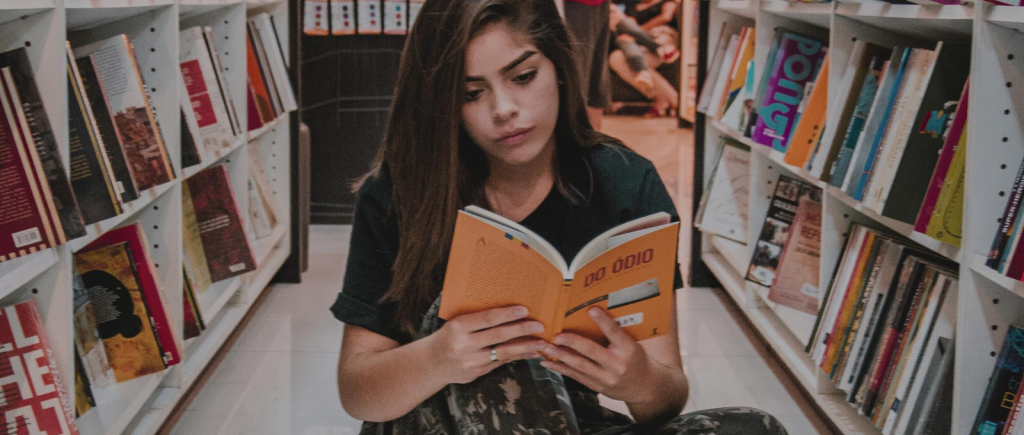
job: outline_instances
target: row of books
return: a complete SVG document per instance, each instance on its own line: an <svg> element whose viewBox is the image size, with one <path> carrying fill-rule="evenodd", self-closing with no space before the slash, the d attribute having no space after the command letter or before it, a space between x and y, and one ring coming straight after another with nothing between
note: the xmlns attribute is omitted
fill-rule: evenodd
<svg viewBox="0 0 1024 435"><path fill-rule="evenodd" d="M138 198L140 193L173 180L175 176L131 43L123 34L74 49L67 43L69 155L70 177L66 173L26 50L21 48L0 54L0 68L4 68L0 93L0 181L0 191L5 199L0 207L0 261L5 261L65 243L86 234L86 226L119 215L125 204Z"/></svg>
<svg viewBox="0 0 1024 435"><path fill-rule="evenodd" d="M708 74L717 78L706 82L699 109L731 130L784 154L783 162L808 171L810 177L819 179L885 217L911 225L915 230L952 245L960 245L967 109L967 70L961 67L970 59L970 47L940 41L932 48L884 47L859 40L855 42L839 83L831 85L837 107L828 108L830 58L825 53L824 42L785 30L777 30L765 70L755 88L753 78L754 28L744 28L734 34L729 26L724 26Z"/></svg>
<svg viewBox="0 0 1024 435"><path fill-rule="evenodd" d="M211 27L192 27L180 31L180 54L182 123L182 167L190 167L208 159L216 160L233 147L246 132L256 130L273 121L283 114L296 109L297 105L288 75L287 65L273 19L269 14L261 13L247 20L246 58L247 62L247 124L243 127L229 88L228 82Z"/></svg>
<svg viewBox="0 0 1024 435"><path fill-rule="evenodd" d="M990 249L987 256L986 265L1004 275L1017 280L1024 280L1024 242L1021 238L1021 232L1022 219L1020 211L1021 200L1024 195L1024 162L1022 162L1011 189L1007 193L1008 199L998 226Z"/></svg>
<svg viewBox="0 0 1024 435"><path fill-rule="evenodd" d="M76 410L80 416L96 405L91 389L127 381L162 371L181 362L182 346L169 321L167 302L162 296L155 264L141 223L137 222L105 233L96 240L74 254L73 316L75 354L82 373L76 373L76 385L82 390L75 393L86 400L76 402Z"/></svg>
<svg viewBox="0 0 1024 435"><path fill-rule="evenodd" d="M411 28L425 0L306 0L304 6L304 34L312 36L343 35L376 35L380 34L403 35Z"/></svg>
<svg viewBox="0 0 1024 435"><path fill-rule="evenodd" d="M806 348L813 360L846 396L848 402L871 420L883 434L914 434L949 433L951 425L954 333L957 316L957 273L956 264L911 248L899 240L867 227L853 224L845 248L819 310L812 339Z"/></svg>

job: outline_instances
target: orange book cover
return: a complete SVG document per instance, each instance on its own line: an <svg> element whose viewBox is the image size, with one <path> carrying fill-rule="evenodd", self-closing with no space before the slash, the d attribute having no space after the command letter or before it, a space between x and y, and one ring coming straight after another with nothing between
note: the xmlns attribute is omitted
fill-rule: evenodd
<svg viewBox="0 0 1024 435"><path fill-rule="evenodd" d="M748 71L751 59L754 57L756 36L754 28L749 28L745 35L743 43L739 50L741 55L735 59L732 72L730 77L731 81L725 92L721 97L722 101L718 108L718 112L714 118L721 119L732 104L734 104L737 97L741 92L747 80L747 75L755 73L752 71ZM743 104L741 100L738 104Z"/></svg>
<svg viewBox="0 0 1024 435"><path fill-rule="evenodd" d="M828 90L829 57L826 57L818 75L817 83L815 84L797 127L792 136L784 158L785 163L799 167L805 167L810 159L815 146L819 141L823 131L827 108ZM818 152L828 153L830 150L819 150Z"/></svg>
<svg viewBox="0 0 1024 435"><path fill-rule="evenodd" d="M446 319L498 307L521 305L529 309L531 318L545 324L545 331L535 336L549 341L560 332L572 332L601 343L607 343L607 339L587 313L587 308L595 306L605 309L625 331L639 341L667 334L670 329L679 223L670 223L668 214L658 213L620 225L595 238L569 263L547 242L528 229L488 211L471 206L458 215L442 295L439 317Z"/></svg>
<svg viewBox="0 0 1024 435"><path fill-rule="evenodd" d="M261 120L264 124L274 120L275 116L273 108L268 91L263 83L265 83L251 41L247 38L246 42L247 48L247 68L249 79L249 84L251 88Z"/></svg>
<svg viewBox="0 0 1024 435"><path fill-rule="evenodd" d="M871 272L866 270L868 264L873 258L872 253L878 251L874 249L878 240L875 233L870 232L867 237L860 253L859 259L850 285L847 290L840 313L834 325L828 348L821 367L826 373L831 373L838 358L839 351L845 343L845 337L840 337L850 322L857 303L860 299L867 276Z"/></svg>

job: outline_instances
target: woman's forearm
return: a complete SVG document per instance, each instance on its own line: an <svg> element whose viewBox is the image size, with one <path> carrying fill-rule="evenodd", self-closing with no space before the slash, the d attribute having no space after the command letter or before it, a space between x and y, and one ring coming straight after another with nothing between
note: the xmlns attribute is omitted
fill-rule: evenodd
<svg viewBox="0 0 1024 435"><path fill-rule="evenodd" d="M642 382L650 389L645 396L651 399L626 403L635 421L642 424L660 423L680 414L688 399L688 382L683 369L667 366L651 360L652 368L650 379Z"/></svg>
<svg viewBox="0 0 1024 435"><path fill-rule="evenodd" d="M353 355L339 362L338 385L343 408L353 417L365 421L380 422L393 420L406 414L440 390L449 383L437 366L424 362L435 360L430 344L431 336L384 352L370 352Z"/></svg>

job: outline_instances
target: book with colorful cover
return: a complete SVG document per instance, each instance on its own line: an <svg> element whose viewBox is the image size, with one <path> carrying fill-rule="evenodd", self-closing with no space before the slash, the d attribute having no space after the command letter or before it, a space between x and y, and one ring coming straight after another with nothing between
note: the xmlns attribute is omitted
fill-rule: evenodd
<svg viewBox="0 0 1024 435"><path fill-rule="evenodd" d="M607 339L587 313L590 307L604 308L626 332L639 341L669 334L677 265L676 260L679 222L671 223L669 214L657 213L619 225L593 239L568 263L554 247L527 228L493 213L471 205L458 214L443 288L439 316L444 319L504 306L521 305L529 309L531 318L545 325L544 331L536 336L547 340L564 331L578 334L601 343L607 343Z"/></svg>
<svg viewBox="0 0 1024 435"><path fill-rule="evenodd" d="M270 64L268 59L267 50L262 41L261 35L255 26L254 19L250 18L247 22L247 32L248 40L252 47L260 70L264 85L267 90L276 117L285 112L280 91L275 84L274 73L270 68Z"/></svg>
<svg viewBox="0 0 1024 435"><path fill-rule="evenodd" d="M785 152L784 162L797 167L804 167L810 159L812 151L815 145L821 138L824 127L829 88L828 78L829 74L829 57L826 57L813 83L813 88L808 97L806 106L801 113L798 123L791 136Z"/></svg>
<svg viewBox="0 0 1024 435"><path fill-rule="evenodd" d="M902 79L902 72L911 51L910 48L897 46L893 50L880 81L876 96L869 111L863 130L854 149L853 156L842 187L848 196L854 198L874 143L876 137L888 121L889 111L898 93Z"/></svg>
<svg viewBox="0 0 1024 435"><path fill-rule="evenodd" d="M697 105L697 112L706 113L711 102L711 97L713 89L716 85L716 74L719 74L723 67L730 41L735 37L732 26L727 22L722 24L722 26L717 44L714 49L714 54L708 66L706 79L702 87Z"/></svg>
<svg viewBox="0 0 1024 435"><path fill-rule="evenodd" d="M131 251L125 242L73 255L75 272L81 277L96 315L97 330L102 341L116 381L122 382L162 371L167 368L159 340L153 328L144 295L140 288Z"/></svg>
<svg viewBox="0 0 1024 435"><path fill-rule="evenodd" d="M40 182L36 171L40 163L31 152L31 142L26 142L17 126L17 108L8 97L9 86L1 73L0 80L4 86L0 86L0 178L4 183L0 188L3 198L0 204L0 262L7 261L45 249L63 244L67 241L54 229L52 220L56 219L46 201L44 186Z"/></svg>
<svg viewBox="0 0 1024 435"><path fill-rule="evenodd" d="M225 166L218 165L195 174L186 181L185 186L189 191L208 269L213 283L256 270L256 263L235 198L231 182Z"/></svg>
<svg viewBox="0 0 1024 435"><path fill-rule="evenodd" d="M122 34L91 44L73 49L77 58L92 57L108 103L109 114L116 128L121 147L137 189L146 190L173 180L175 176L142 76L131 41Z"/></svg>
<svg viewBox="0 0 1024 435"><path fill-rule="evenodd" d="M813 315L817 313L819 302L819 280L822 213L822 204L810 195L800 198L793 224L779 261L778 273L769 290L768 300Z"/></svg>
<svg viewBox="0 0 1024 435"><path fill-rule="evenodd" d="M717 72L715 83L709 96L709 101L706 114L713 119L717 119L726 93L733 73L735 71L737 58L742 54L743 43L747 34L752 29L744 26L739 33L731 36L720 68Z"/></svg>
<svg viewBox="0 0 1024 435"><path fill-rule="evenodd" d="M927 228L931 219L955 155L960 143L961 136L966 136L965 131L969 92L969 82L965 82L956 108L956 112L948 117L952 121L948 129L946 129L943 138L944 143L930 181L914 226L915 231L922 233L927 233Z"/></svg>
<svg viewBox="0 0 1024 435"><path fill-rule="evenodd" d="M69 61L66 67L68 79L68 120L70 181L81 210L83 221L87 225L119 215L122 211L118 196L114 189L106 160L99 137L93 127L89 110L84 97L76 66L68 45L67 50Z"/></svg>
<svg viewBox="0 0 1024 435"><path fill-rule="evenodd" d="M743 42L739 49L739 56L735 59L733 71L730 76L728 84L722 96L722 101L717 112L714 117L721 119L730 109L736 102L746 84L748 74L754 73L749 68L754 55L755 49L756 34L754 28L750 28L745 34ZM739 104L744 104L741 100Z"/></svg>
<svg viewBox="0 0 1024 435"><path fill-rule="evenodd" d="M103 343L99 335L95 312L89 298L89 294L84 282L80 276L74 274L72 278L74 348L76 357L81 362L83 375L88 381L90 385L102 388L112 384L112 372Z"/></svg>
<svg viewBox="0 0 1024 435"><path fill-rule="evenodd" d="M882 215L909 224L914 224L938 162L939 157L965 87L969 71L962 66L971 62L970 50L968 46L949 43L940 43L931 76L917 110L911 110L912 115L911 130L898 164L884 186L879 201Z"/></svg>
<svg viewBox="0 0 1024 435"><path fill-rule="evenodd" d="M259 125L271 122L276 116L268 91L265 85L260 67L252 44L250 39L246 37L247 62L248 80L250 96L249 123L250 131L255 129L253 127L255 121L259 121ZM255 106L258 118L255 120L252 118L253 106Z"/></svg>
<svg viewBox="0 0 1024 435"><path fill-rule="evenodd" d="M1023 160L1015 178L1002 216L999 221L1000 225L990 249L986 263L987 266L998 271L1002 271L1005 261L1006 254L1012 245L1008 246L1014 234L1017 224L1019 220L1021 199L1024 194L1024 162Z"/></svg>
<svg viewBox="0 0 1024 435"><path fill-rule="evenodd" d="M759 110L758 120L753 132L752 139L759 144L769 146L784 153L793 129L797 108L803 97L804 86L808 81L813 80L825 57L827 49L824 42L786 31L782 37L778 54L774 64L766 65L765 74L771 74L764 100Z"/></svg>
<svg viewBox="0 0 1024 435"><path fill-rule="evenodd" d="M880 239L874 232L869 232L861 249L852 275L848 284L843 292L835 294L845 296L839 301L838 313L827 340L825 352L821 359L819 365L827 375L833 376L840 353L845 347L849 331L848 325L852 324L853 317L858 310L857 306L863 298L863 294L867 289L879 250L883 246Z"/></svg>
<svg viewBox="0 0 1024 435"><path fill-rule="evenodd" d="M872 59L862 83L853 112L844 136L837 136L843 142L838 146L839 151L830 172L828 183L834 187L842 188L848 170L860 137L863 131L869 114L878 93L880 81L888 64L888 56L879 56Z"/></svg>
<svg viewBox="0 0 1024 435"><path fill-rule="evenodd" d="M103 247L121 243L125 243L130 252L139 288L143 296L152 325L163 351L166 366L172 366L181 362L182 354L181 346L174 333L167 313L168 309L161 292L155 266L149 251L147 239L140 222L136 222L107 232L78 252L85 252Z"/></svg>
<svg viewBox="0 0 1024 435"><path fill-rule="evenodd" d="M0 427L6 427L5 434L16 435L55 434L78 435L74 411L68 393L68 385L58 369L53 351L47 336L46 328L34 299L3 308L4 321L0 321L0 357L5 362L0 368L0 375L5 381L2 396L4 411L0 416Z"/></svg>
<svg viewBox="0 0 1024 435"><path fill-rule="evenodd" d="M138 199L139 194L129 169L127 161L121 147L120 139L109 110L109 103L101 81L96 73L96 67L91 57L83 57L75 60L84 93L90 109L90 116L101 143L109 165L109 169L112 174L114 186L122 204Z"/></svg>
<svg viewBox="0 0 1024 435"><path fill-rule="evenodd" d="M867 191L868 183L891 123L894 109L898 106L899 99L906 84L907 71L916 71L916 67L924 53L921 49L907 49L896 73L889 94L880 96L885 98L877 109L879 113L879 122L873 126L876 128L864 137L865 158L863 166L856 167L857 171L851 184L854 190L851 196L858 201L863 200Z"/></svg>
<svg viewBox="0 0 1024 435"><path fill-rule="evenodd" d="M40 94L26 49L22 48L0 53L0 68L8 68L9 80L7 97L13 100L13 106L18 108L18 124L24 142L31 145L41 164L42 172L38 175L46 185L44 189L49 191L49 200L55 210L54 216L58 221L56 226L68 240L84 236L86 232L79 207L67 175L47 113Z"/></svg>
<svg viewBox="0 0 1024 435"><path fill-rule="evenodd" d="M925 234L945 243L959 247L961 244L963 233L962 229L966 155L967 149L967 125L965 124L959 139L959 143L954 151L954 155L942 187L926 229Z"/></svg>
<svg viewBox="0 0 1024 435"><path fill-rule="evenodd" d="M1009 325L986 390L971 430L970 435L978 435L997 434L1001 433L1009 417L1010 409L1003 406L1004 398L1009 397L1015 394L1024 374L1024 331L1016 326Z"/></svg>
<svg viewBox="0 0 1024 435"><path fill-rule="evenodd" d="M788 238L788 234L796 213L799 204L800 198L808 196L821 203L822 193L820 188L786 176L780 175L776 183L776 187L763 225L754 249L745 280L767 287L771 286L775 279L781 253Z"/></svg>

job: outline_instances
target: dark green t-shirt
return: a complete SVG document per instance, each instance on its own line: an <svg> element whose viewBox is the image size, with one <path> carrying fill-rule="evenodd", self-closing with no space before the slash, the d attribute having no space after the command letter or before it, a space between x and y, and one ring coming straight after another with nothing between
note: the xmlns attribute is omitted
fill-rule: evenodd
<svg viewBox="0 0 1024 435"><path fill-rule="evenodd" d="M592 192L587 201L572 204L554 188L537 208L520 223L550 242L569 263L585 244L608 229L631 220L658 212L667 212L675 223L679 215L652 163L628 149L616 146L597 146L590 152L589 159L592 176L580 176L565 180L584 192ZM393 321L394 304L379 301L391 285L392 271L399 243L397 220L392 209L392 192L390 176L386 169L380 175L367 181L359 191L343 288L331 310L335 317L344 323L361 327L396 340L403 345L413 339L399 330ZM681 288L683 283L677 266L674 288Z"/></svg>

